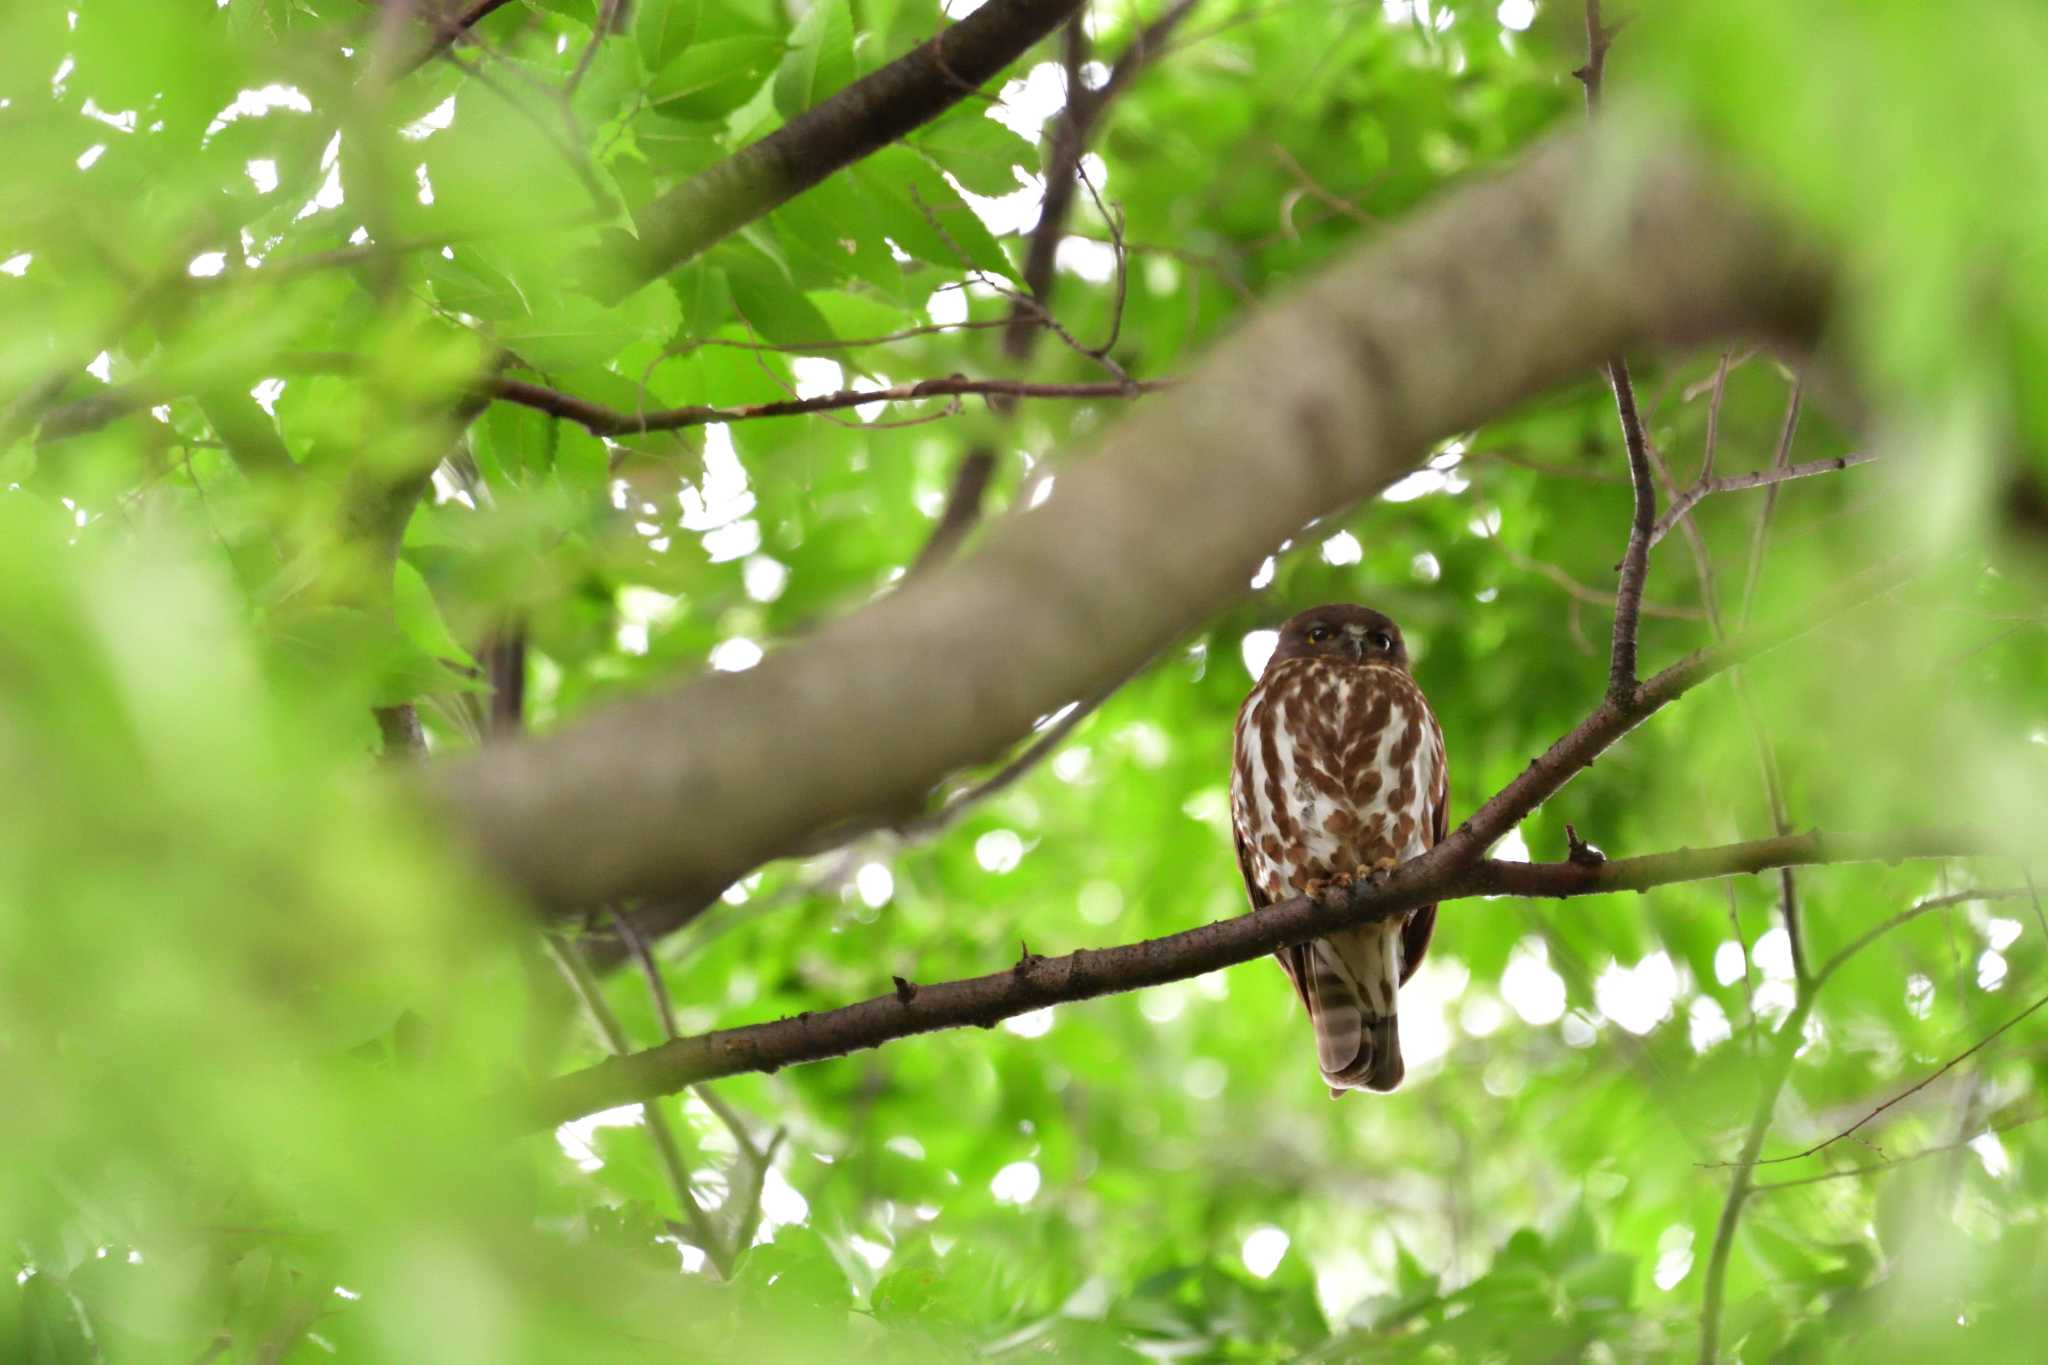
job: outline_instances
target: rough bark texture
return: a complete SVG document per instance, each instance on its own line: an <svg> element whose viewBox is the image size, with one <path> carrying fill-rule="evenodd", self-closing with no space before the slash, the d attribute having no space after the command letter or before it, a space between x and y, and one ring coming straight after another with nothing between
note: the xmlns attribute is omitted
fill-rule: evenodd
<svg viewBox="0 0 2048 1365"><path fill-rule="evenodd" d="M1785 236L1677 147L1628 161L1611 145L1576 136L1541 147L1512 173L1468 187L1254 317L1170 394L1153 397L1062 469L1044 505L994 527L972 559L908 585L740 674L711 674L662 695L595 714L551 737L511 744L422 776L427 791L502 876L545 902L566 906L727 882L814 831L916 807L944 774L990 759L1065 701L1094 694L1241 594L1258 562L1310 518L1374 493L1409 469L1432 440L1472 427L1633 343L1695 341L1734 334L1808 335L1823 311L1823 280Z"/></svg>

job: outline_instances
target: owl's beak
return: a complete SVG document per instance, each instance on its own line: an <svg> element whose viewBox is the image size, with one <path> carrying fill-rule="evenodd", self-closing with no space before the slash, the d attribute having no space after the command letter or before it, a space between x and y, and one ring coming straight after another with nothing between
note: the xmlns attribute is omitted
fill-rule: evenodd
<svg viewBox="0 0 2048 1365"><path fill-rule="evenodd" d="M1351 626L1344 629L1344 640L1348 651L1354 659L1362 662L1366 650L1363 627Z"/></svg>

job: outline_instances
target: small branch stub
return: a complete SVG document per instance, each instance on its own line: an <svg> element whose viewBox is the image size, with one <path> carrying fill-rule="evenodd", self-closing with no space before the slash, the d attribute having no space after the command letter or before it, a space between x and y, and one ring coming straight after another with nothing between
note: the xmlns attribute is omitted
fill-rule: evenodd
<svg viewBox="0 0 2048 1365"><path fill-rule="evenodd" d="M1574 825L1567 823L1565 827L1568 848L1567 861L1575 866L1588 867L1599 866L1607 861L1605 853L1581 838Z"/></svg>

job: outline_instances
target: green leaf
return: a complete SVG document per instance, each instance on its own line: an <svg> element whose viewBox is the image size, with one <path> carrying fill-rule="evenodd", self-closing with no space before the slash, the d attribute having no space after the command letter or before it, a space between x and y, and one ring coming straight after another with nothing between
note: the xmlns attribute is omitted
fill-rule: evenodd
<svg viewBox="0 0 2048 1365"><path fill-rule="evenodd" d="M869 196L875 224L907 254L952 269L974 268L1014 279L1014 269L992 234L932 164L910 148L896 146L883 151L852 168L855 181Z"/></svg>
<svg viewBox="0 0 2048 1365"><path fill-rule="evenodd" d="M639 0L634 18L634 37L645 69L659 72L696 40L704 0Z"/></svg>
<svg viewBox="0 0 2048 1365"><path fill-rule="evenodd" d="M969 191L991 197L1013 193L1020 188L1019 167L1035 175L1042 159L1036 146L994 118L981 106L970 103L932 126L916 139L916 146Z"/></svg>
<svg viewBox="0 0 2048 1365"><path fill-rule="evenodd" d="M682 51L658 72L644 93L651 108L670 118L699 121L721 118L748 101L783 54L784 46L777 38L740 36L699 41Z"/></svg>
<svg viewBox="0 0 2048 1365"><path fill-rule="evenodd" d="M412 643L431 658L472 670L478 667L475 660L449 629L432 592L420 571L401 557L395 567L393 590L393 612L399 628Z"/></svg>
<svg viewBox="0 0 2048 1365"><path fill-rule="evenodd" d="M779 66L774 83L774 106L786 118L791 118L823 100L853 79L852 33L848 5L821 0L810 7L791 34L790 48Z"/></svg>
<svg viewBox="0 0 2048 1365"><path fill-rule="evenodd" d="M713 258L725 270L735 311L762 339L778 345L793 345L833 339L834 334L827 320L793 283L785 270L764 253L741 242L730 240L717 249Z"/></svg>

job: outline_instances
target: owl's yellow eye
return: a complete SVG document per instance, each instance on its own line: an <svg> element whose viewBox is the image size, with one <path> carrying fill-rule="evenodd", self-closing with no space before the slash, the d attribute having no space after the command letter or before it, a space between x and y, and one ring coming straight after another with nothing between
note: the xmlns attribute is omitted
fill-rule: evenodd
<svg viewBox="0 0 2048 1365"><path fill-rule="evenodd" d="M1334 632L1327 625L1314 625L1307 631L1307 639L1312 644L1322 644L1331 638Z"/></svg>

